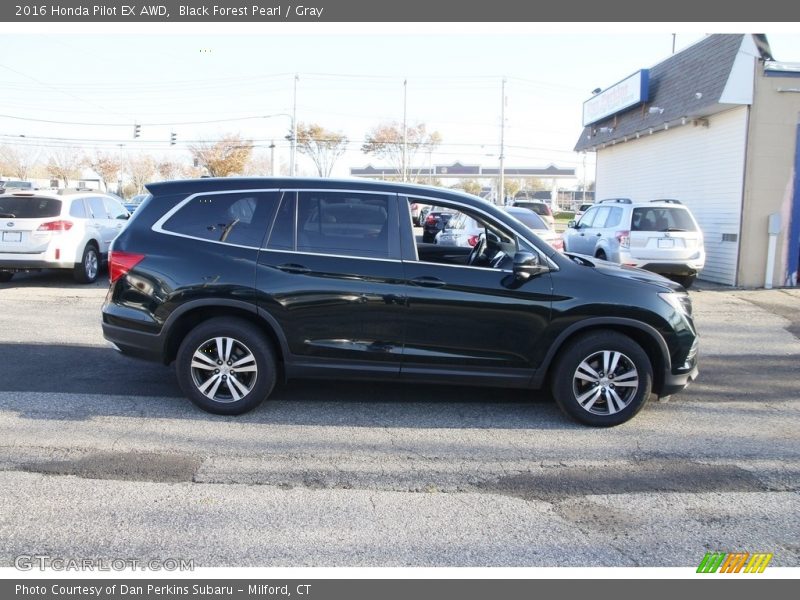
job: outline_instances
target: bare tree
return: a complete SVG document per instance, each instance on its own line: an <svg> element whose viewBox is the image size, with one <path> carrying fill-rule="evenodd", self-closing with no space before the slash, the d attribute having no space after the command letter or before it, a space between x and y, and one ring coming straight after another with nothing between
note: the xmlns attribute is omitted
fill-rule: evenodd
<svg viewBox="0 0 800 600"><path fill-rule="evenodd" d="M12 176L21 180L26 180L30 176L39 156L39 150L34 148L4 146L0 148L0 171L9 173Z"/></svg>
<svg viewBox="0 0 800 600"><path fill-rule="evenodd" d="M156 172L156 164L154 159L148 155L141 154L139 155L133 155L128 157L126 167L136 194L141 194L144 190L144 185L148 182L152 180Z"/></svg>
<svg viewBox="0 0 800 600"><path fill-rule="evenodd" d="M363 153L373 155L388 160L390 164L402 174L404 141L402 124L392 122L379 125L366 135L366 140L361 149ZM418 153L432 152L441 142L441 135L436 131L428 133L425 124L419 124L406 128L406 164L411 180L416 182L420 177L420 172L412 173L410 167Z"/></svg>
<svg viewBox="0 0 800 600"><path fill-rule="evenodd" d="M78 179L80 175L79 168L85 162L85 158L79 149L75 148L62 148L51 153L48 160L47 167L47 172L50 177L63 181L65 187L69 187L70 180Z"/></svg>
<svg viewBox="0 0 800 600"><path fill-rule="evenodd" d="M109 183L119 181L122 167L122 160L117 156L96 151L93 156L87 158L86 163L90 167L99 175L105 186L106 191L110 189Z"/></svg>
<svg viewBox="0 0 800 600"><path fill-rule="evenodd" d="M475 195L479 195L482 189L482 185L478 181L474 179L468 179L459 182L452 187L463 190L467 193Z"/></svg>
<svg viewBox="0 0 800 600"><path fill-rule="evenodd" d="M168 180L175 179L181 176L182 168L183 167L180 163L164 158L156 163L156 170L159 176L164 180Z"/></svg>
<svg viewBox="0 0 800 600"><path fill-rule="evenodd" d="M238 173L243 173L253 150L253 142L249 140L244 140L239 135L227 134L219 141L214 143L204 142L189 147L196 164L207 169L209 175L216 177L223 177Z"/></svg>
<svg viewBox="0 0 800 600"><path fill-rule="evenodd" d="M316 167L320 177L329 177L336 161L346 151L349 140L344 134L327 130L317 124L308 124L298 123L297 128L297 150L311 159Z"/></svg>

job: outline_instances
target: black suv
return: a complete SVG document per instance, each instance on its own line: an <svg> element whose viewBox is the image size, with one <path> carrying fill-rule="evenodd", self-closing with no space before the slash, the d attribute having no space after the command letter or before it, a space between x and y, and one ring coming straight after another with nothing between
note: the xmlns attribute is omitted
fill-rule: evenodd
<svg viewBox="0 0 800 600"><path fill-rule="evenodd" d="M349 378L487 385L538 389L548 385L562 410L578 421L595 426L617 425L637 414L652 393L665 396L683 389L697 374L697 339L688 295L681 286L649 272L557 252L512 216L480 198L444 189L382 182L315 179L244 179L228 178L165 182L148 185L151 193L113 243L110 259L110 287L102 310L104 335L123 353L176 365L178 381L186 395L201 408L219 414L241 414L267 399L279 377ZM485 227L475 247L442 246L415 241L410 206L414 202L468 214Z"/></svg>

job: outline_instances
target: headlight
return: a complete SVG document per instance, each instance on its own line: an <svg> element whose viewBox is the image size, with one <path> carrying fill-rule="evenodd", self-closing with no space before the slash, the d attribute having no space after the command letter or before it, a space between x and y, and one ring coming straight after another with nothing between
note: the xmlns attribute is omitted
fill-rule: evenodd
<svg viewBox="0 0 800 600"><path fill-rule="evenodd" d="M688 293L664 292L660 292L658 296L679 312L691 316L692 312L692 307L690 298Z"/></svg>

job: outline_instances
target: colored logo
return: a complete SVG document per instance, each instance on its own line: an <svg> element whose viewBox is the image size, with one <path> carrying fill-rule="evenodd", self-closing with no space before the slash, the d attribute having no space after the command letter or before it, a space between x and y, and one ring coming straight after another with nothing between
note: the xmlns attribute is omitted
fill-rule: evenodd
<svg viewBox="0 0 800 600"><path fill-rule="evenodd" d="M766 568L773 557L773 553L757 553L751 554L746 552L732 553L714 552L716 553L706 553L697 569L696 573L763 573Z"/></svg>

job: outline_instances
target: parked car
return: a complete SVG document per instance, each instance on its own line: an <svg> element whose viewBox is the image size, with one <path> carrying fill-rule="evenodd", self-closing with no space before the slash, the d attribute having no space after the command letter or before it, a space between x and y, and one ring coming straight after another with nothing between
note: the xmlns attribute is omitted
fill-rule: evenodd
<svg viewBox="0 0 800 600"><path fill-rule="evenodd" d="M147 187L154 197L139 209L113 243L110 256L110 287L102 308L103 335L122 353L175 365L178 381L187 398L207 412L236 415L252 409L269 396L278 378L319 377L536 388L549 386L562 411L581 422L593 426L613 426L628 420L642 408L651 394L668 395L679 391L697 376L697 340L689 296L678 284L648 272L558 252L502 210L466 193L398 183L291 178L221 178L153 183ZM474 248L415 243L410 216L411 202L424 202L481 219L487 226Z"/></svg>
<svg viewBox="0 0 800 600"><path fill-rule="evenodd" d="M558 251L563 251L564 247L562 236L547 225L547 223L536 213L527 208L510 206L502 209L512 216L519 220L541 238Z"/></svg>
<svg viewBox="0 0 800 600"><path fill-rule="evenodd" d="M27 190L33 190L33 185L31 182L15 180L8 180L4 181L0 181L0 194L9 193L9 192Z"/></svg>
<svg viewBox="0 0 800 600"><path fill-rule="evenodd" d="M545 202L534 200L515 200L511 206L525 208L531 210L540 216L547 224L551 229L555 229L555 219L549 204Z"/></svg>
<svg viewBox="0 0 800 600"><path fill-rule="evenodd" d="M454 213L442 208L434 206L431 210L426 213L423 225L423 232L422 241L426 243L434 243L437 234L444 229Z"/></svg>
<svg viewBox="0 0 800 600"><path fill-rule="evenodd" d="M574 217L576 221L580 219L580 218L589 208L593 206L593 203L584 203L579 206L575 213Z"/></svg>
<svg viewBox="0 0 800 600"><path fill-rule="evenodd" d="M420 213L423 205L416 203L412 203L410 206L412 222L415 226L421 226L420 217Z"/></svg>
<svg viewBox="0 0 800 600"><path fill-rule="evenodd" d="M655 200L648 202L636 202L626 198L616 198L601 201L587 210L580 220L570 222L564 237L565 251L583 254L629 266L637 267L667 276L687 288L692 285L705 263L705 255L703 235L696 221L688 208L677 200Z"/></svg>
<svg viewBox="0 0 800 600"><path fill-rule="evenodd" d="M47 268L71 270L76 281L90 284L97 279L99 268L106 256L111 242L127 222L129 214L119 202L109 195L95 191L20 191L0 195L0 282L10 281L15 272Z"/></svg>

